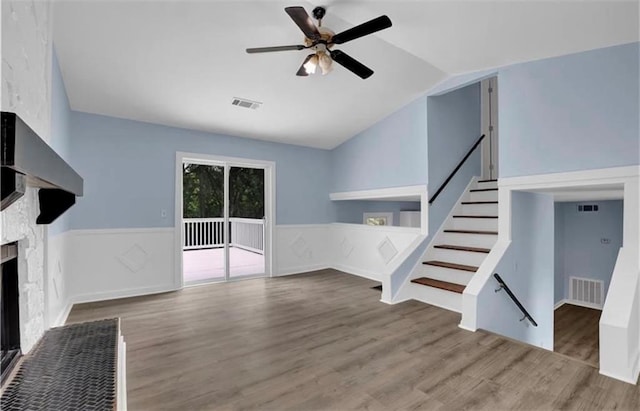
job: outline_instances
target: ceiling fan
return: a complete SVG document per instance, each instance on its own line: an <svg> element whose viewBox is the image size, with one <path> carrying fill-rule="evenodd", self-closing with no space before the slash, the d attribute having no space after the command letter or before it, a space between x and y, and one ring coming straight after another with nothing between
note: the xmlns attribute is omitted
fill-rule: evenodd
<svg viewBox="0 0 640 411"><path fill-rule="evenodd" d="M312 13L318 23L317 27L303 7L286 7L285 11L305 34L304 44L285 46L250 48L246 49L247 54L310 49L314 52L306 57L297 73L298 76L307 76L315 73L317 67L319 66L323 74L327 74L332 68L333 60L363 79L370 77L374 72L364 65L340 50L333 50L333 46L342 44L355 39L374 33L392 26L391 20L385 15L376 18L337 34L322 25L322 20L327 10L323 7L315 7Z"/></svg>

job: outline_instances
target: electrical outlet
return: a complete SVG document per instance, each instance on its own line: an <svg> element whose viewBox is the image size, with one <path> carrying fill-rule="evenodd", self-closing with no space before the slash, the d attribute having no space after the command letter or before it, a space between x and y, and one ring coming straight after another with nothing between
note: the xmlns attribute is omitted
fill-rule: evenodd
<svg viewBox="0 0 640 411"><path fill-rule="evenodd" d="M161 218L166 218L167 216L167 210L165 209L161 209Z"/></svg>

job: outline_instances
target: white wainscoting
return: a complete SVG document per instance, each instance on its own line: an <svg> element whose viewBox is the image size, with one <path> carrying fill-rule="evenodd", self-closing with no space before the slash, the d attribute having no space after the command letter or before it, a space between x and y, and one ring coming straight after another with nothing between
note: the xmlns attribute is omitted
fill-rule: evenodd
<svg viewBox="0 0 640 411"><path fill-rule="evenodd" d="M330 226L327 224L315 224L313 225L276 225L274 234L275 244L274 250L275 256L275 267L274 276L287 275L323 269L327 268L331 266L330 249Z"/></svg>
<svg viewBox="0 0 640 411"><path fill-rule="evenodd" d="M74 303L103 300L175 290L174 235L174 228L135 229L75 230L70 232L67 239L68 253L67 288L70 301Z"/></svg>
<svg viewBox="0 0 640 411"><path fill-rule="evenodd" d="M372 226L353 224L331 223L330 245L331 265L335 269L379 281L387 280L391 274L407 256L407 251L415 247L415 240L422 235L419 228Z"/></svg>

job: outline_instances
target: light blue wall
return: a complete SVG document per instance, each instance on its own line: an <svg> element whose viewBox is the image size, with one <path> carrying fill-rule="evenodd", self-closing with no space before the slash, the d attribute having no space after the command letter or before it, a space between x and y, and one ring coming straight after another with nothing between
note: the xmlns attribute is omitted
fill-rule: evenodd
<svg viewBox="0 0 640 411"><path fill-rule="evenodd" d="M73 229L136 228L141 227L169 227L174 225L175 181L175 156L178 151L276 161L276 224L325 223L333 221L333 207L328 197L330 182L330 151L212 134L84 113L72 112L71 119L72 139L71 154L76 169L85 179L85 194L71 212L71 225ZM161 218L161 210L167 210L167 218Z"/></svg>
<svg viewBox="0 0 640 411"><path fill-rule="evenodd" d="M331 192L338 192L413 185L423 185L427 183L427 122L426 97L413 102L332 150L331 154L332 180Z"/></svg>
<svg viewBox="0 0 640 411"><path fill-rule="evenodd" d="M509 177L640 164L639 121L639 42L510 66L499 70L498 87L499 92L500 168L500 177Z"/></svg>
<svg viewBox="0 0 640 411"><path fill-rule="evenodd" d="M569 297L569 278L573 276L600 280L604 281L606 295L619 250L622 246L623 230L623 200L605 201L581 203L556 203L556 287L561 286L560 292L556 289L556 302ZM577 212L577 204L598 204L599 212ZM600 241L604 238L609 239L610 243L605 245Z"/></svg>
<svg viewBox="0 0 640 411"><path fill-rule="evenodd" d="M420 211L420 202L403 202L381 201L365 201L350 200L346 201L335 201L336 222L342 223L359 224L363 224L363 213L368 212L389 212L393 213L393 226L399 226L400 215L400 211Z"/></svg>
<svg viewBox="0 0 640 411"><path fill-rule="evenodd" d="M554 206L553 199L550 195L520 192L512 192L512 243L495 270L503 279L515 295L538 323L538 327L534 327L526 321L519 322L523 315L504 291L494 293L497 283L493 278L487 283L478 296L477 313L478 327L534 345L553 350L554 262Z"/></svg>
<svg viewBox="0 0 640 411"><path fill-rule="evenodd" d="M428 151L429 197L433 196L437 190L481 135L481 117L480 84L477 83L443 95L428 98ZM460 170L430 207L429 212L429 225L431 234L438 229L469 182L472 176L479 176L481 172L481 152L479 147Z"/></svg>
<svg viewBox="0 0 640 411"><path fill-rule="evenodd" d="M53 49L52 66L52 78L51 82L52 86L51 117L51 134L50 145L59 155L73 167L75 165L71 161L69 153L70 149L70 118L71 112L68 99L61 74L55 49ZM49 234L55 235L69 230L70 224L69 220L70 210L58 217L48 228Z"/></svg>

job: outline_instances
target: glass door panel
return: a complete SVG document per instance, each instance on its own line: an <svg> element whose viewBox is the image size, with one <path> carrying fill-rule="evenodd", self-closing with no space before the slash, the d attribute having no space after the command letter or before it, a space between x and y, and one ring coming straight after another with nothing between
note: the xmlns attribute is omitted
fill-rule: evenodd
<svg viewBox="0 0 640 411"><path fill-rule="evenodd" d="M224 224L224 179L225 166L220 166L185 163L183 169L183 278L185 284L194 284L213 281L222 281L226 279Z"/></svg>
<svg viewBox="0 0 640 411"><path fill-rule="evenodd" d="M229 278L264 275L265 271L264 241L265 237L264 217L265 213L265 170L257 168L233 167L229 168L229 184L228 193L229 217L228 226L230 237L228 253Z"/></svg>

